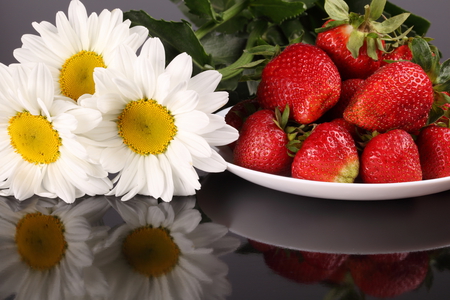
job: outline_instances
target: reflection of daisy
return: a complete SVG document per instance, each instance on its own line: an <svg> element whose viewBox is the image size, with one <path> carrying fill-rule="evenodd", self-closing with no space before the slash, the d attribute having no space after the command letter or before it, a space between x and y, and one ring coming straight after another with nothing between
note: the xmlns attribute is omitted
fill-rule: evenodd
<svg viewBox="0 0 450 300"><path fill-rule="evenodd" d="M97 291L90 286L89 277L91 271L98 276L102 274L92 265L94 254L91 249L92 244L101 237L100 231L107 232L103 229L91 227L91 222L99 219L109 206L104 199L96 199L92 201L83 201L75 205L70 205L57 200L51 207L48 202L43 205L35 198L26 201L27 205L24 209L17 211L11 211L6 202L18 200L1 198L0 203L0 252L0 277L2 281L0 288L0 298L4 299L12 293L16 293L16 299L76 299L76 297L94 296L100 293L107 293L106 285L96 287Z"/></svg>
<svg viewBox="0 0 450 300"><path fill-rule="evenodd" d="M95 67L108 67L112 60L114 50L118 45L125 44L136 50L140 47L147 37L149 31L141 26L130 28L130 20L123 21L123 12L118 9L111 11L105 10L99 15L93 13L89 17L83 4L78 0L72 0L69 6L68 17L62 12L56 13L56 27L48 22L32 23L33 27L41 35L23 35L22 40L23 44L21 48L15 50L14 55L19 62L41 62L49 66L54 79L60 85L55 85L57 92L76 101L82 95L86 93L92 94L94 90L94 84L92 74Z"/></svg>
<svg viewBox="0 0 450 300"><path fill-rule="evenodd" d="M238 243L237 239L225 236L228 230L224 227L216 224L206 223L199 224L201 217L199 211L193 208L195 203L193 198L178 198L170 203L145 203L141 200L133 199L128 202L122 202L116 199L111 200L112 205L127 222L114 228L105 243L105 248L99 251L96 257L97 264L104 273L110 286L114 289L111 293L115 299L224 299L230 292L231 287L225 277L228 272L227 266L216 256L236 250Z"/></svg>
<svg viewBox="0 0 450 300"><path fill-rule="evenodd" d="M227 144L237 139L237 131L225 123L224 118L211 114L228 102L228 93L214 91L222 76L216 71L206 71L192 78L192 58L185 54L180 54L165 68L165 55L163 46L159 39L153 37L145 43L139 57L129 48L121 47L110 69L97 68L94 73L96 92L92 98L87 97L79 101L83 105L91 105L96 101L98 109L103 113L103 119L99 126L90 132L90 137L98 142L97 146L106 148L100 154L99 161L110 174L120 172L116 178L117 183L111 193L117 196L125 195L122 199L127 200L137 194L149 195L169 202L173 195L193 195L200 186L195 168L209 172L219 172L225 169L227 163L210 147Z"/></svg>
<svg viewBox="0 0 450 300"><path fill-rule="evenodd" d="M0 193L7 196L12 195L21 200L28 198L35 194L45 197L59 197L68 202L72 202L77 198L86 194L93 195L106 193L112 186L107 178L107 174L99 165L91 163L84 146L80 142L78 135L87 131L98 124L101 118L101 114L95 110L80 107L72 101L54 99L53 81L50 72L43 64L33 64L31 68L24 65L15 65L8 68L0 63Z"/></svg>

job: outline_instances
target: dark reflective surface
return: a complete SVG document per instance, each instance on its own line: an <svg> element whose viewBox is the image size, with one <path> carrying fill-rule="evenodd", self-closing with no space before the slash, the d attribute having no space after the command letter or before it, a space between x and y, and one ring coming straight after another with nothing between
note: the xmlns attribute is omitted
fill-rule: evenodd
<svg viewBox="0 0 450 300"><path fill-rule="evenodd" d="M227 299L231 300L266 299L350 300L355 299L448 299L450 295L450 225L447 217L449 209L448 192L422 197L389 201L347 201L316 199L291 195L267 189L245 181L228 172L207 175L202 182L202 188L195 197L176 197L171 203L161 203L150 197L137 197L127 202L111 197L89 197L68 205L54 199L35 198L21 202L8 198L0 198L0 299ZM53 220L60 220L64 227L64 236L67 243L62 256L58 257L56 231L33 231L42 225L40 215L49 217L48 227L54 226ZM27 223L38 238L30 245L18 238ZM33 256L23 252L25 243L43 251ZM61 260L55 266L52 257Z"/></svg>

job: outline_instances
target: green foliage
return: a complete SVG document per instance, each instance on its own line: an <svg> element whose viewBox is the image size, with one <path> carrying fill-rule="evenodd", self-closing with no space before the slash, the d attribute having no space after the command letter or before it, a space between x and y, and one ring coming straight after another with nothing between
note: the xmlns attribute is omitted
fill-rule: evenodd
<svg viewBox="0 0 450 300"><path fill-rule="evenodd" d="M198 72L209 69L217 69L222 75L222 81L218 88L235 93L234 97L247 98L252 92L250 81L257 82L264 66L272 57L276 55L291 43L302 42L314 44L316 35L315 29L321 27L328 15L325 10L325 0L176 0L170 0L176 4L186 17L188 21L170 22L163 20L156 20L145 11L129 11L124 14L124 18L131 20L132 26L141 25L149 29L150 35L161 39L166 49L167 60L171 60L180 53L185 52L191 56L195 65L194 72ZM422 18L411 14L405 22L409 29L414 22L414 30L406 34L413 35L424 35L429 27L429 22ZM347 5L350 11L359 12L364 12L364 7L370 1L358 0L330 0L339 3L346 10ZM382 16L398 15L405 12L399 7L387 2ZM380 16L382 10L371 11L372 17ZM378 8L385 0L373 0Z"/></svg>

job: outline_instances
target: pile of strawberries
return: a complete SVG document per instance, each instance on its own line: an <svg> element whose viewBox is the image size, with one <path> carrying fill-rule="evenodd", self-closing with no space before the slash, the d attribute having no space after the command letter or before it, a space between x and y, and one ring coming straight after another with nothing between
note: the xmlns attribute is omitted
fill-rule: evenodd
<svg viewBox="0 0 450 300"><path fill-rule="evenodd" d="M255 98L242 101L230 109L224 120L239 130L241 137L232 145L235 164L258 171L316 181L341 182L387 183L413 181L450 176L450 135L448 110L450 83L450 62L440 63L440 52L426 39L419 37L407 37L408 31L392 38L391 33L396 31L409 15L403 14L379 23L384 5L384 1L374 1L367 7L364 15L342 14L348 8L343 0L327 0L324 7L331 18L318 31L315 45L300 43L290 45L268 63L264 68ZM383 8L375 7L383 2Z"/></svg>

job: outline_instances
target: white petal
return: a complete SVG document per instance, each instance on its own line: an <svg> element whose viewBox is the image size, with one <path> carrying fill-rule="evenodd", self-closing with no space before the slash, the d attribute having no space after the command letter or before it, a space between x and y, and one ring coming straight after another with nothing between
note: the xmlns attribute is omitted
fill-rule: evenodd
<svg viewBox="0 0 450 300"><path fill-rule="evenodd" d="M180 140L192 155L200 157L207 157L211 156L211 148L204 138L196 134L188 132L181 131L177 134L176 138Z"/></svg>
<svg viewBox="0 0 450 300"><path fill-rule="evenodd" d="M189 80L192 73L192 59L189 55L185 53L181 53L174 58L169 64L166 68L166 72L168 72L171 76L171 89L177 85L182 82L186 82Z"/></svg>
<svg viewBox="0 0 450 300"><path fill-rule="evenodd" d="M227 163L217 152L213 151L212 150L211 156L207 158L201 157L193 156L193 161L194 167L200 170L207 172L221 172L225 171L227 167Z"/></svg>
<svg viewBox="0 0 450 300"><path fill-rule="evenodd" d="M141 49L140 56L144 57L149 59L153 67L154 72L156 77L163 73L165 69L165 50L163 45L159 38L149 38L144 44Z"/></svg>
<svg viewBox="0 0 450 300"><path fill-rule="evenodd" d="M200 111L195 110L190 112L175 115L175 124L177 128L179 128L184 131L194 132L198 132L210 125L209 124L210 120L206 114Z"/></svg>
<svg viewBox="0 0 450 300"><path fill-rule="evenodd" d="M205 94L214 92L221 80L222 76L218 71L214 70L207 70L198 74L190 79L188 85L188 89L191 89L197 91L198 93Z"/></svg>
<svg viewBox="0 0 450 300"><path fill-rule="evenodd" d="M224 106L229 101L229 97L228 92L222 91L218 92L217 92L205 94L204 93L199 95L199 100L198 104L196 108L197 109L206 113L212 113L218 110Z"/></svg>

